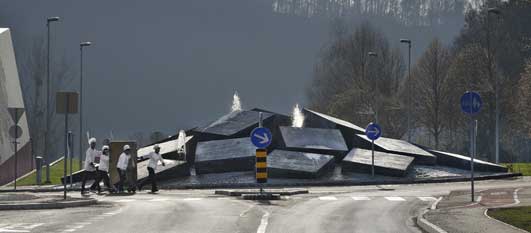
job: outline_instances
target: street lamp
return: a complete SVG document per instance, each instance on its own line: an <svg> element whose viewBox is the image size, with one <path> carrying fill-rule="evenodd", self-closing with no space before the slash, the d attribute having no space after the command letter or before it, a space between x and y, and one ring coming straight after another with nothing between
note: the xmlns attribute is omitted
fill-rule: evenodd
<svg viewBox="0 0 531 233"><path fill-rule="evenodd" d="M500 132L499 123L500 108L499 99L499 78L496 74L495 81L495 137L495 162L499 164L499 136ZM497 8L489 8L487 11L487 15L486 19L487 25L487 43L488 65L488 69L489 79L492 80L492 54L490 46L490 21L489 23L490 14L501 15L501 11Z"/></svg>
<svg viewBox="0 0 531 233"><path fill-rule="evenodd" d="M377 87L377 83L374 77L373 78L373 93L375 93L373 97L373 103L375 103L377 102L376 98L377 92L376 93ZM372 104L375 106L372 106L374 115L374 122L377 123L378 121L378 116L376 104ZM368 52L369 57L377 58L378 54L375 52L372 51ZM370 61L369 59L369 63L370 65Z"/></svg>
<svg viewBox="0 0 531 233"><path fill-rule="evenodd" d="M50 24L53 22L58 22L60 19L60 17L48 17L46 27L47 25L47 67L46 94L47 98L46 99L46 120L45 135L45 139L44 147L45 145L46 168L46 179L45 183L50 184L50 160L48 148L49 131L50 111L50 55Z"/></svg>
<svg viewBox="0 0 531 233"><path fill-rule="evenodd" d="M81 170L82 165L82 161L83 155L82 150L83 152L83 99L83 48L91 45L93 43L89 42L81 42L79 46L80 46L80 109L79 107L80 113L80 121L79 128L80 126L79 139L79 144L80 142L79 149L79 166Z"/></svg>
<svg viewBox="0 0 531 233"><path fill-rule="evenodd" d="M410 79L411 74L410 70L411 60L411 47L412 41L409 39L400 39L400 42L403 43L408 44L408 77L406 81L407 87L406 94L407 92L407 102L406 106L407 116L407 132L408 140L410 143L411 139L410 120L410 110L411 112L410 105L410 101L411 103L410 96Z"/></svg>

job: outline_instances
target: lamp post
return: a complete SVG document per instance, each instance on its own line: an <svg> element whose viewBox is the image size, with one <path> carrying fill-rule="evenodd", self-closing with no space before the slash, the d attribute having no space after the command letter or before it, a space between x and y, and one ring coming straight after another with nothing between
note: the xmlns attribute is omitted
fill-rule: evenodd
<svg viewBox="0 0 531 233"><path fill-rule="evenodd" d="M46 179L45 183L50 184L50 162L48 140L49 140L50 110L50 54L50 26L52 22L58 22L60 19L60 17L48 17L46 27L47 25L47 66L46 95L46 113L45 140L44 144L46 163Z"/></svg>
<svg viewBox="0 0 531 233"><path fill-rule="evenodd" d="M496 74L495 81L495 137L495 162L499 164L499 136L500 132L499 123L500 108L499 99L499 78ZM490 21L489 23L490 14L501 15L501 11L496 8L489 8L487 11L486 21L487 25L487 47L488 65L488 69L489 79L493 80L492 79L492 54L490 46Z"/></svg>
<svg viewBox="0 0 531 233"><path fill-rule="evenodd" d="M407 92L407 102L406 107L407 115L407 134L408 140L410 143L411 139L410 118L410 110L411 112L410 105L410 101L411 103L410 96L410 84L411 72L410 68L411 62L411 51L412 41L409 39L400 39L400 42L408 45L408 77L406 81L407 87L406 94Z"/></svg>
<svg viewBox="0 0 531 233"><path fill-rule="evenodd" d="M82 152L83 150L83 121L83 48L91 45L93 43L89 42L81 42L79 46L80 46L80 102L79 115L80 121L79 125L80 129L79 136L79 141L80 145L79 146L79 166L81 170L83 154Z"/></svg>
<svg viewBox="0 0 531 233"><path fill-rule="evenodd" d="M373 76L374 80L373 81L373 90L371 91L375 92L373 99L374 104L375 103L373 107L374 119L374 123L377 123L378 121L378 112L376 104L377 100L376 101L376 96L378 93L376 92L377 88L377 82ZM376 52L370 51L368 54L370 58L377 58L378 54ZM369 59L369 63L370 65L370 61Z"/></svg>

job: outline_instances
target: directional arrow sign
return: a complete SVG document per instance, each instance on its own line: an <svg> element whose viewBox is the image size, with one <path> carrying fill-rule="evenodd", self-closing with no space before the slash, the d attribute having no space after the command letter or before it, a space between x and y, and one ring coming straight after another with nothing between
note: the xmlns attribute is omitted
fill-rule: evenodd
<svg viewBox="0 0 531 233"><path fill-rule="evenodd" d="M22 116L24 112L24 108L13 107L9 107L8 110L12 118L15 123L16 125Z"/></svg>
<svg viewBox="0 0 531 233"><path fill-rule="evenodd" d="M251 142L258 148L264 148L268 147L271 143L272 139L272 135L269 129L261 127L259 127L254 129L251 133Z"/></svg>
<svg viewBox="0 0 531 233"><path fill-rule="evenodd" d="M460 100L461 104L461 108L464 113L471 115L475 114L479 112L482 106L482 101L480 95L476 92L472 92L468 91L463 94L463 95Z"/></svg>
<svg viewBox="0 0 531 233"><path fill-rule="evenodd" d="M378 139L381 135L381 129L379 125L371 122L367 127L365 132L367 137L372 140L374 140Z"/></svg>

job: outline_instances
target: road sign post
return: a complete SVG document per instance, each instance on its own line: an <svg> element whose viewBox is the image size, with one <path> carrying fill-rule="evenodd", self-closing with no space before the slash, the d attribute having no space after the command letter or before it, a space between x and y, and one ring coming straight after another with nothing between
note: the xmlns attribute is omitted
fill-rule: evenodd
<svg viewBox="0 0 531 233"><path fill-rule="evenodd" d="M14 190L18 189L17 188L18 166L18 143L17 139L21 137L22 132L22 128L18 125L18 123L24 112L24 108L11 107L7 109L11 116L14 123L14 124L11 128L10 126L9 132L10 136L15 140L13 140L14 148Z"/></svg>
<svg viewBox="0 0 531 233"><path fill-rule="evenodd" d="M481 109L482 105L482 101L480 95L476 92L470 91L466 91L463 95L460 100L461 108L464 113L470 116L470 137L471 141L470 150L470 159L471 173L470 177L471 183L471 202L475 202L475 196L474 191L475 193L474 182L474 159L476 152L477 125L477 120L474 121L474 117Z"/></svg>
<svg viewBox="0 0 531 233"><path fill-rule="evenodd" d="M372 146L372 158L371 169L371 173L373 177L375 176L374 159L374 141L378 139L381 135L381 129L379 125L371 122L366 128L366 130L365 132L367 137L371 140Z"/></svg>
<svg viewBox="0 0 531 233"><path fill-rule="evenodd" d="M259 127L255 128L251 133L250 137L252 142L255 147L257 147L256 152L255 166L256 168L256 181L260 184L267 183L267 150L266 148L271 144L272 140L272 135L269 129L262 127L262 114L260 111L259 116ZM263 189L264 188L260 187L260 193L263 193Z"/></svg>
<svg viewBox="0 0 531 233"><path fill-rule="evenodd" d="M69 142L68 125L68 118L69 114L77 113L78 109L78 93L74 92L57 92L56 99L56 112L60 114L65 114L65 137L64 144L65 142L64 153L64 161L63 159L64 165L63 177L64 191L64 199L66 199L67 189L66 185L67 183L66 177L67 173L67 162L69 150L69 145L68 147Z"/></svg>

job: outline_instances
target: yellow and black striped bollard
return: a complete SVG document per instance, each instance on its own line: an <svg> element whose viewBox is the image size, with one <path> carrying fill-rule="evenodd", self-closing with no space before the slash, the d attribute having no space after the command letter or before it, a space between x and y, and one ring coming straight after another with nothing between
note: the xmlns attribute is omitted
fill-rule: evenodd
<svg viewBox="0 0 531 233"><path fill-rule="evenodd" d="M268 178L267 171L267 150L265 149L256 149L256 177L257 183L267 183L267 176Z"/></svg>

